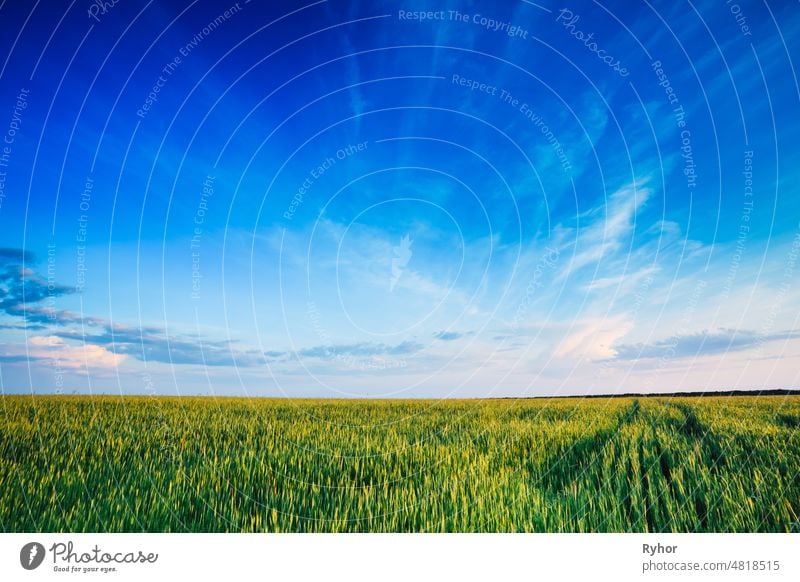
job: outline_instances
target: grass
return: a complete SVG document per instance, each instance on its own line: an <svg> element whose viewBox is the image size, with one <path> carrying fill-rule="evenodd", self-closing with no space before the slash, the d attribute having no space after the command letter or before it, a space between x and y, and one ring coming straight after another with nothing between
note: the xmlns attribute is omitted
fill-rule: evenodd
<svg viewBox="0 0 800 582"><path fill-rule="evenodd" d="M424 532L529 531L552 532L728 532L797 531L800 527L800 397L742 397L496 400L470 401L363 401L114 397L5 397L0 402L0 528L4 531L114 531Z"/></svg>

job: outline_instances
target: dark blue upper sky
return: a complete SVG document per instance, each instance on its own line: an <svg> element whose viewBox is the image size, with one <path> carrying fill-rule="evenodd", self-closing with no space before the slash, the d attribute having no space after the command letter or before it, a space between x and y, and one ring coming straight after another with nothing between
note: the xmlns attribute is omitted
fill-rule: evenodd
<svg viewBox="0 0 800 582"><path fill-rule="evenodd" d="M3 390L390 396L459 396L772 387L796 384L799 366L797 258L799 225L800 13L797 2L459 2L118 2L2 2L0 10L0 206L0 363Z"/></svg>

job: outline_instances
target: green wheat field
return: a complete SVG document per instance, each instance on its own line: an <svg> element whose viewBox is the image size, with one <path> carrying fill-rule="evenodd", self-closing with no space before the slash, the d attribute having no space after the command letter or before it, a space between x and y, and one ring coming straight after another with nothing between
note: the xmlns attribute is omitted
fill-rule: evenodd
<svg viewBox="0 0 800 582"><path fill-rule="evenodd" d="M0 527L3 531L230 532L800 532L800 397L613 398L445 401L375 401L133 397L4 397L0 401Z"/></svg>

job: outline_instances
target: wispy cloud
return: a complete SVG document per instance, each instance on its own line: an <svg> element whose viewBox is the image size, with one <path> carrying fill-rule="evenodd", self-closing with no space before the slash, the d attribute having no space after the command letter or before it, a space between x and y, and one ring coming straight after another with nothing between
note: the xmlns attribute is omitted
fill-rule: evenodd
<svg viewBox="0 0 800 582"><path fill-rule="evenodd" d="M468 336L473 335L473 332L467 332L445 331L440 331L433 334L437 340L444 341L454 341Z"/></svg>
<svg viewBox="0 0 800 582"><path fill-rule="evenodd" d="M629 360L664 357L676 358L699 357L709 355L746 350L770 342L800 338L800 331L786 331L764 334L749 330L720 329L716 331L705 331L684 335L678 335L647 344L638 343L618 346L615 350L615 358L621 360Z"/></svg>
<svg viewBox="0 0 800 582"><path fill-rule="evenodd" d="M329 354L345 354L355 356L398 355L403 355L416 352L426 347L419 342L409 341L405 341L395 345L389 345L382 343L364 342L352 344L325 346L319 346L303 349L296 352L297 355L308 357L328 357Z"/></svg>
<svg viewBox="0 0 800 582"><path fill-rule="evenodd" d="M582 219L588 221L589 225L576 229L574 240L566 245L565 252L572 248L574 254L563 270L559 273L557 280L566 278L587 266L596 266L602 260L621 248L624 241L633 234L637 210L652 196L652 189L646 186L648 180L642 180L637 183L628 184L614 192L609 198L606 204L585 214Z"/></svg>
<svg viewBox="0 0 800 582"><path fill-rule="evenodd" d="M105 321L99 333L91 329L87 334L85 329L80 331L72 330L52 332L59 338L106 346L117 354L127 355L142 361L148 361L172 364L188 364L212 366L235 366L248 367L263 363L263 359L258 351L237 348L235 342L177 335L168 335L163 329L156 327L146 327L140 328L117 324L111 325Z"/></svg>

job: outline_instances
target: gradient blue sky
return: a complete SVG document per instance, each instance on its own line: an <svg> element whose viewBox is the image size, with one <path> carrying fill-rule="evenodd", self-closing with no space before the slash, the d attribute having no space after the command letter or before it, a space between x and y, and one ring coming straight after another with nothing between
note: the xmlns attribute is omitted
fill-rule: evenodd
<svg viewBox="0 0 800 582"><path fill-rule="evenodd" d="M796 2L471 2L120 2L116 4L5 1L0 6L0 150L0 354L2 391L317 396L463 397L769 388L797 386L800 367L798 256L800 249L800 96L796 65L800 58L800 11ZM422 21L407 17L413 11L436 11L438 18Z"/></svg>

